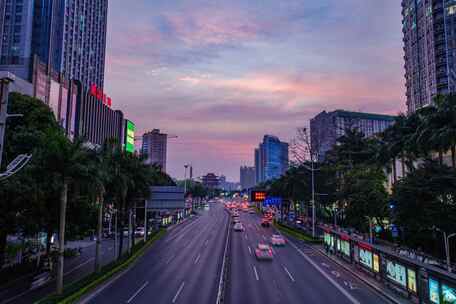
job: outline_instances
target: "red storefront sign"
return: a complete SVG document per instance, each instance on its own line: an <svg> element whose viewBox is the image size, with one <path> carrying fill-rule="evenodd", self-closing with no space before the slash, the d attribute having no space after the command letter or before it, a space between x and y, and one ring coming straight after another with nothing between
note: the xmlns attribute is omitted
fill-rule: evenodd
<svg viewBox="0 0 456 304"><path fill-rule="evenodd" d="M358 245L360 248L370 251L372 251L372 246L366 243L360 242L359 241Z"/></svg>
<svg viewBox="0 0 456 304"><path fill-rule="evenodd" d="M103 92L103 90L97 87L96 84L92 84L90 88L90 95L95 97L96 99L100 101L105 105L109 107L113 106L112 105L112 99Z"/></svg>

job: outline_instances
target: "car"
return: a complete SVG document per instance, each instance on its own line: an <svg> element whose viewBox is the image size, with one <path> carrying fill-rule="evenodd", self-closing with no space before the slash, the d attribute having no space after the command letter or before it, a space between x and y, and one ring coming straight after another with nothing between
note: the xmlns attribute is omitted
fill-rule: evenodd
<svg viewBox="0 0 456 304"><path fill-rule="evenodd" d="M144 237L145 231L144 227L137 227L135 231L135 237Z"/></svg>
<svg viewBox="0 0 456 304"><path fill-rule="evenodd" d="M273 254L272 250L270 246L266 244L260 243L255 250L255 255L258 260L272 260L273 258Z"/></svg>
<svg viewBox="0 0 456 304"><path fill-rule="evenodd" d="M271 238L271 244L274 246L285 246L286 242L286 241L282 235L273 234Z"/></svg>
<svg viewBox="0 0 456 304"><path fill-rule="evenodd" d="M270 221L267 219L263 218L261 222L261 226L264 227L269 227L270 225Z"/></svg>
<svg viewBox="0 0 456 304"><path fill-rule="evenodd" d="M244 225L243 227L242 223L238 222L233 226L234 231L238 231L241 232L245 230Z"/></svg>

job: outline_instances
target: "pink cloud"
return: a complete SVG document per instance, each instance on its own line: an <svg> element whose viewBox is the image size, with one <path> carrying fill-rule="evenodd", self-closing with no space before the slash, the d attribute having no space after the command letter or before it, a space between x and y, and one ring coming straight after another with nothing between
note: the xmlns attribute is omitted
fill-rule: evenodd
<svg viewBox="0 0 456 304"><path fill-rule="evenodd" d="M278 97L280 102L290 108L306 104L306 101L331 100L335 103L346 101L350 102L380 100L390 101L395 100L399 101L403 98L400 93L402 88L402 82L391 81L365 77L364 75L350 74L304 74L299 76L282 73L273 72L269 73L255 73L236 78L211 77L213 78L191 76L181 77L179 80L193 86L210 87L237 92L241 92L263 96L267 99L271 99L271 97Z"/></svg>
<svg viewBox="0 0 456 304"><path fill-rule="evenodd" d="M261 25L254 22L241 12L228 12L220 10L205 10L203 9L189 13L187 12L179 14L173 13L164 15L166 19L174 30L176 37L189 46L212 45L219 45L223 44L249 40L255 38L261 30Z"/></svg>

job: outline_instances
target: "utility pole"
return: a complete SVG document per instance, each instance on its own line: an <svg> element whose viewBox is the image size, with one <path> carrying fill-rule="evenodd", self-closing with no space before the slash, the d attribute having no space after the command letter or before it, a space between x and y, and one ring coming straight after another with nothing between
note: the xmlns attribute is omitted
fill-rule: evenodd
<svg viewBox="0 0 456 304"><path fill-rule="evenodd" d="M312 237L315 238L316 234L316 215L315 196L315 171L314 166L313 155L311 155L311 166L312 194Z"/></svg>
<svg viewBox="0 0 456 304"><path fill-rule="evenodd" d="M8 72L0 72L0 168L1 168L3 149L4 151L4 140L6 128L6 124L8 117L16 116L18 115L11 115L7 113L8 108L9 96L9 84L15 81L15 76Z"/></svg>

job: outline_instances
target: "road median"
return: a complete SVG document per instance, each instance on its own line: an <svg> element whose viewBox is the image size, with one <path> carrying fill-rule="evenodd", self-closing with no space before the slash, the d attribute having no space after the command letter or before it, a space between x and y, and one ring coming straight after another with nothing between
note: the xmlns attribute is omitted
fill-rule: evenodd
<svg viewBox="0 0 456 304"><path fill-rule="evenodd" d="M105 283L116 275L127 269L135 263L155 242L166 234L166 229L161 229L146 242L142 241L137 244L133 247L132 254L124 256L119 260L106 265L102 269L100 273L94 273L76 282L66 286L62 295L51 295L35 303L36 304L66 304L75 303L98 287Z"/></svg>
<svg viewBox="0 0 456 304"><path fill-rule="evenodd" d="M322 242L319 238L314 238L310 235L298 229L279 223L274 223L274 227L281 232L288 235L293 237L296 239L304 241L315 244L323 243Z"/></svg>

